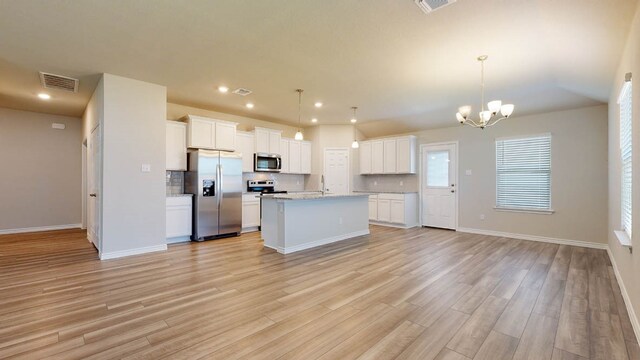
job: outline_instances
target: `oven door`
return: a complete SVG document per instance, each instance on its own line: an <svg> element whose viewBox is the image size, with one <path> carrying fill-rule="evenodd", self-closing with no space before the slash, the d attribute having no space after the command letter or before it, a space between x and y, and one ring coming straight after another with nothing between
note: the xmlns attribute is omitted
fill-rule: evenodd
<svg viewBox="0 0 640 360"><path fill-rule="evenodd" d="M281 168L281 158L279 154L256 153L254 156L254 172L280 172Z"/></svg>

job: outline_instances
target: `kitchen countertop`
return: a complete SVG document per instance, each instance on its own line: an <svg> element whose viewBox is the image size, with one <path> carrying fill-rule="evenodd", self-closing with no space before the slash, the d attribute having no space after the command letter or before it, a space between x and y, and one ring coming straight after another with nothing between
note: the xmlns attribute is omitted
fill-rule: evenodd
<svg viewBox="0 0 640 360"><path fill-rule="evenodd" d="M324 194L324 195L320 192L316 192L314 193L302 193L294 194L296 193L280 194L269 194L261 195L261 197L279 200L307 200L326 199L330 199L350 197L361 197L370 195L370 193L360 193L338 194Z"/></svg>
<svg viewBox="0 0 640 360"><path fill-rule="evenodd" d="M375 195L376 194L408 194L419 193L416 191L371 191L363 191L357 190L353 192L356 193L366 193Z"/></svg>
<svg viewBox="0 0 640 360"><path fill-rule="evenodd" d="M166 197L191 197L194 195L192 194L167 194Z"/></svg>

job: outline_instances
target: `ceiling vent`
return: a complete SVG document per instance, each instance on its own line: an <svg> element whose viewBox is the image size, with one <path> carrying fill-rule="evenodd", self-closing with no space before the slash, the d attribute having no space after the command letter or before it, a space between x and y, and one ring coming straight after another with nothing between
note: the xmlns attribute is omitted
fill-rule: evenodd
<svg viewBox="0 0 640 360"><path fill-rule="evenodd" d="M49 73L39 72L42 85L46 88L71 92L77 92L78 90L79 80L59 75L51 74Z"/></svg>
<svg viewBox="0 0 640 360"><path fill-rule="evenodd" d="M457 1L455 0L414 0L414 1L423 12L427 14L453 3Z"/></svg>
<svg viewBox="0 0 640 360"><path fill-rule="evenodd" d="M246 96L252 93L252 91L248 89L244 88L239 88L235 90L234 89L233 93L238 95L245 96Z"/></svg>

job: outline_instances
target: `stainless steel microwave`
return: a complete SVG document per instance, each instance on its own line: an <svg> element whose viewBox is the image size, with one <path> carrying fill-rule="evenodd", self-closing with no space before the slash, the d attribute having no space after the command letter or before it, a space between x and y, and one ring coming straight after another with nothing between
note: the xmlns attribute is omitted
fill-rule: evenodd
<svg viewBox="0 0 640 360"><path fill-rule="evenodd" d="M261 153L254 153L254 172L280 172L282 164L281 157L279 154Z"/></svg>

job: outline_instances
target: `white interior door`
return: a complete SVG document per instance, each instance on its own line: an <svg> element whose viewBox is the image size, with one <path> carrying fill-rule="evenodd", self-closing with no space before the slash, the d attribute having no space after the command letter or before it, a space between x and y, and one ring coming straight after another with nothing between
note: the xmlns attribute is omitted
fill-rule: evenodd
<svg viewBox="0 0 640 360"><path fill-rule="evenodd" d="M457 196L458 192L457 185L457 146L454 142L450 144L425 145L421 150L422 172L421 182L422 194L421 204L422 208L422 226L435 227L449 229L456 229L457 225Z"/></svg>
<svg viewBox="0 0 640 360"><path fill-rule="evenodd" d="M324 172L325 188L327 192L337 194L345 194L349 192L349 149L325 149L324 154Z"/></svg>
<svg viewBox="0 0 640 360"><path fill-rule="evenodd" d="M101 168L100 163L101 159L100 152L100 140L99 127L96 127L91 133L90 139L88 145L88 172L87 181L88 197L87 201L88 205L88 235L89 239L99 251L101 249L100 234L100 198L99 189Z"/></svg>

